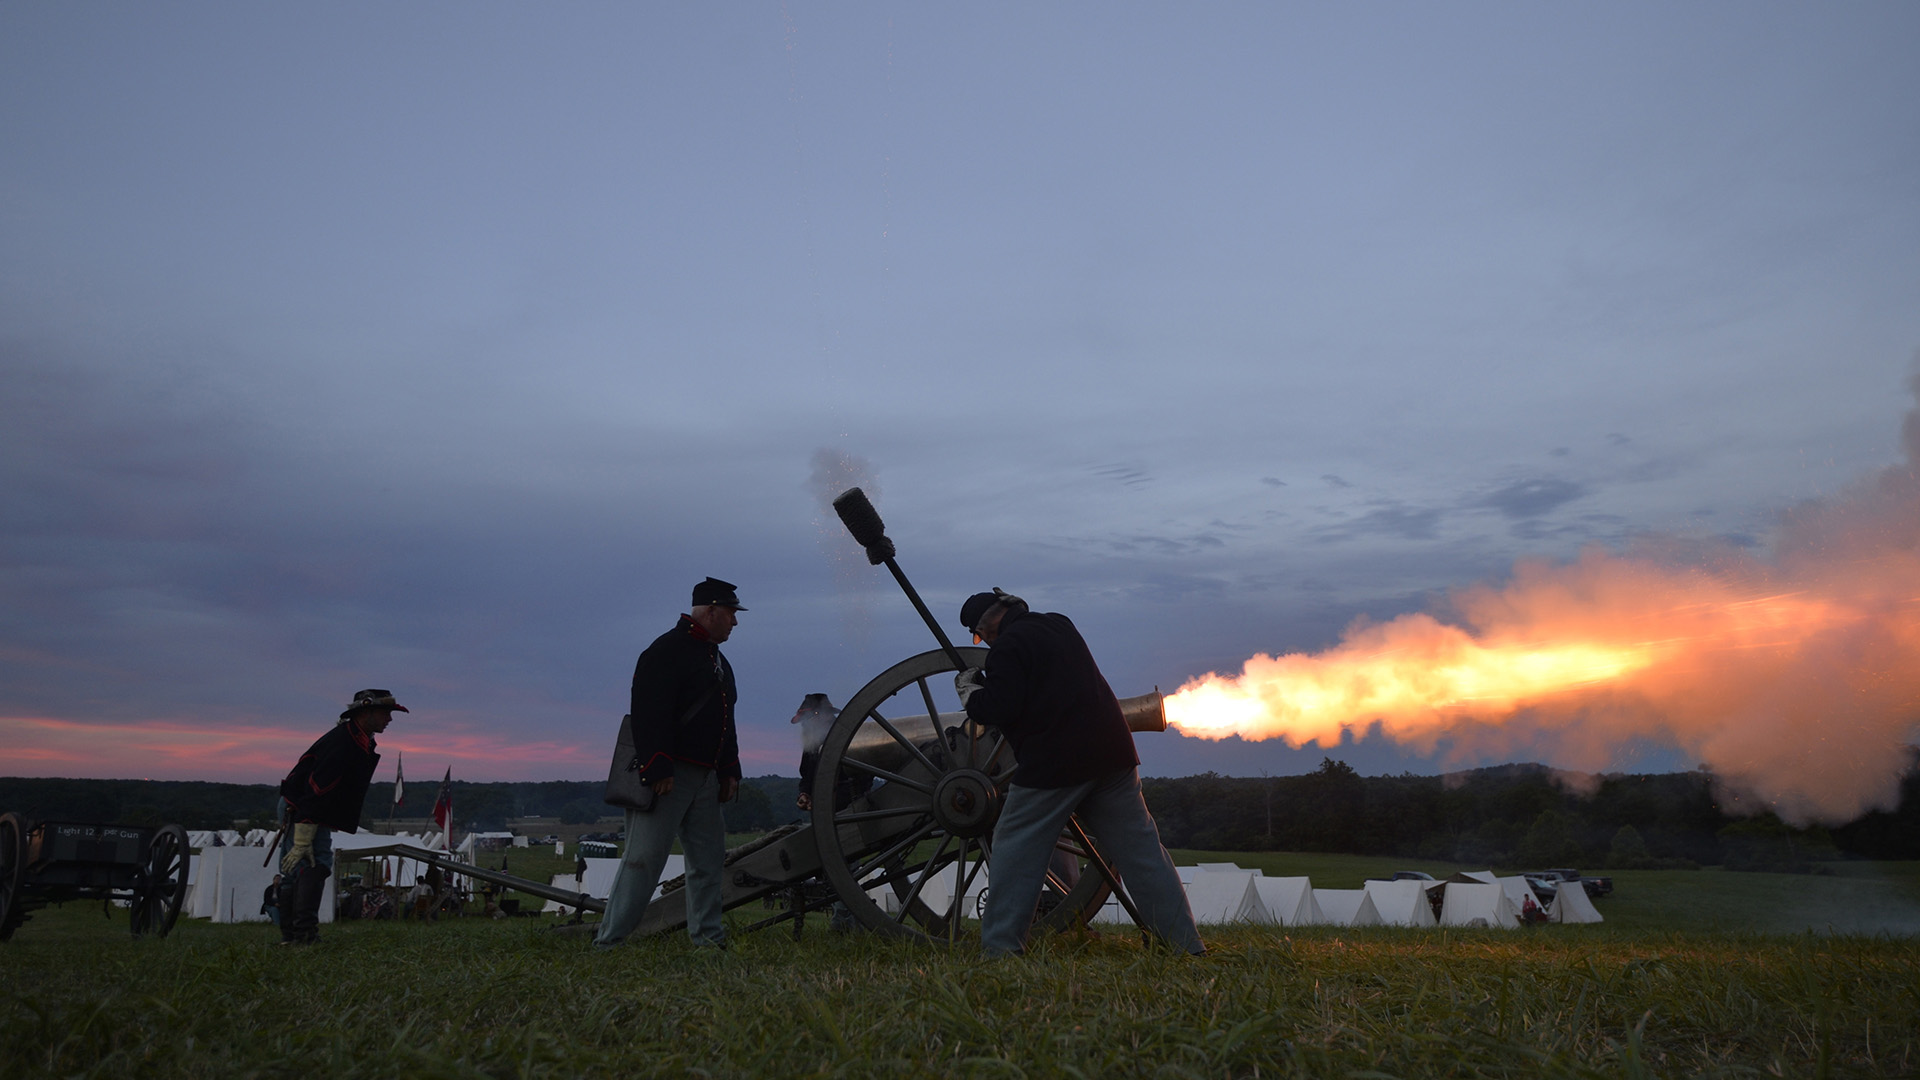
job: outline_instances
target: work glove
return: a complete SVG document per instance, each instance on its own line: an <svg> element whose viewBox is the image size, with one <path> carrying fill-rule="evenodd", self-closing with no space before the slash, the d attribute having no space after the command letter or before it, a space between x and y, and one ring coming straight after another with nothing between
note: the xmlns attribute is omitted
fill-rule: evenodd
<svg viewBox="0 0 1920 1080"><path fill-rule="evenodd" d="M315 822L294 824L292 832L293 842L290 850L282 861L282 873L292 873L301 862L313 863L313 845L318 826Z"/></svg>
<svg viewBox="0 0 1920 1080"><path fill-rule="evenodd" d="M974 692L984 688L984 670L979 668L972 668L956 674L955 685L963 710Z"/></svg>

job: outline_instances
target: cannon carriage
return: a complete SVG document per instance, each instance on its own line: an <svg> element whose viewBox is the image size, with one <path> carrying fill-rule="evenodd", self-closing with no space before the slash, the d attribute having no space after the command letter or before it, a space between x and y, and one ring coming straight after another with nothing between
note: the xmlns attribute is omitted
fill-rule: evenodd
<svg viewBox="0 0 1920 1080"><path fill-rule="evenodd" d="M71 822L31 822L19 813L0 814L0 942L8 939L36 908L70 900L95 899L128 903L131 934L165 936L176 923L186 891L189 865L188 836L178 824L153 828Z"/></svg>

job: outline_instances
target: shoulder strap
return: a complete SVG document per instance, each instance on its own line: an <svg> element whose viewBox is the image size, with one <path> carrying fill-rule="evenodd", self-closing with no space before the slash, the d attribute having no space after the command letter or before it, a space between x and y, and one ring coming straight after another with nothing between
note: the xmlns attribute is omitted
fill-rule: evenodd
<svg viewBox="0 0 1920 1080"><path fill-rule="evenodd" d="M698 698L690 706L679 719L678 728L685 728L704 707L719 688L718 684L711 686Z"/></svg>

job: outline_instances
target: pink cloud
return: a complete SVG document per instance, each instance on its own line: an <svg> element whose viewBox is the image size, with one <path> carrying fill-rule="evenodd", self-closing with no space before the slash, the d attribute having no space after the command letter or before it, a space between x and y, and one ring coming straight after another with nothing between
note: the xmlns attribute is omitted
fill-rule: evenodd
<svg viewBox="0 0 1920 1080"><path fill-rule="evenodd" d="M261 722L239 727L163 719L135 722L94 722L48 717L0 716L0 745L7 745L5 772L25 776L138 777L158 779L269 783L277 781L325 728L276 726ZM431 732L390 733L379 742L383 757L380 779L390 779L396 750L404 753L416 783L451 766L456 779L479 781L510 779L588 779L604 766L605 748L554 739L522 740L495 733L466 730L439 720Z"/></svg>

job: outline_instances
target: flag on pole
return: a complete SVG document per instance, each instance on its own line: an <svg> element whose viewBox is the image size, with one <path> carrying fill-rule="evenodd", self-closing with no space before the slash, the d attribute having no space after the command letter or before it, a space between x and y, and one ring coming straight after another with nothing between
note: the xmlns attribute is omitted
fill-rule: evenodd
<svg viewBox="0 0 1920 1080"><path fill-rule="evenodd" d="M433 820L443 829L443 849L451 852L451 837L452 805L450 782L450 765L440 786L432 812Z"/></svg>
<svg viewBox="0 0 1920 1080"><path fill-rule="evenodd" d="M404 805L404 774L403 752L397 752L396 775L393 792L393 807Z"/></svg>

